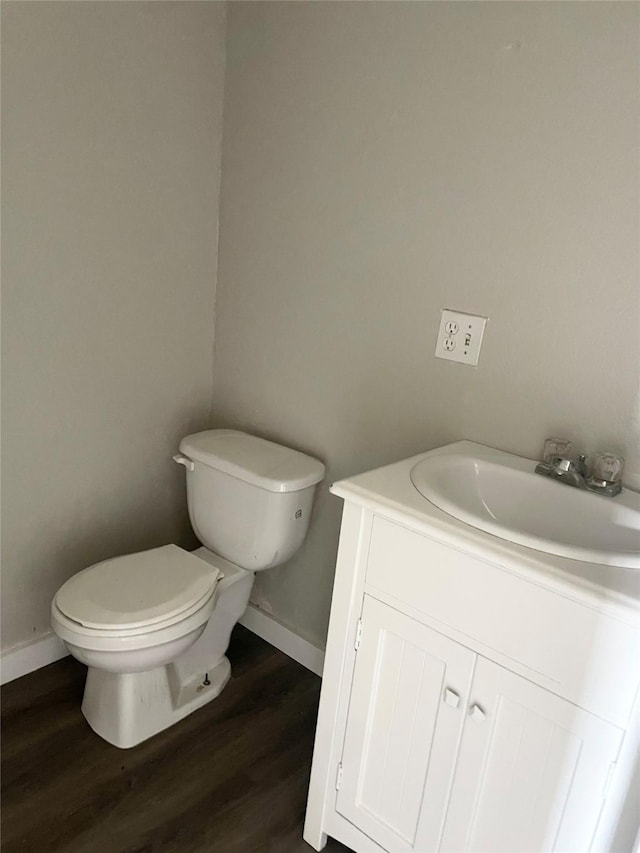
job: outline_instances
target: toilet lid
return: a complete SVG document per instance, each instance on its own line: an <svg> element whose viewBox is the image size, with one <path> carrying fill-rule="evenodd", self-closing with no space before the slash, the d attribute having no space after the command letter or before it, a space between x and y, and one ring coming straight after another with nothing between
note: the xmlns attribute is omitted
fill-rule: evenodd
<svg viewBox="0 0 640 853"><path fill-rule="evenodd" d="M68 580L57 593L55 603L63 614L86 627L104 629L120 629L142 627L172 620L202 599L208 598L222 575L215 567L174 545L167 546L107 560L85 569Z"/></svg>

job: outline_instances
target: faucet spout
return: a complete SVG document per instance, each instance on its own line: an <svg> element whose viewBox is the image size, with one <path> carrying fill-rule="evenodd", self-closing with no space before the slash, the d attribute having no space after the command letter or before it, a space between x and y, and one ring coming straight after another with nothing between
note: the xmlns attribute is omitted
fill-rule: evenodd
<svg viewBox="0 0 640 853"><path fill-rule="evenodd" d="M550 463L541 462L536 468L536 472L561 481L570 486L583 489L586 488L586 457L581 456L578 461L562 457L553 457Z"/></svg>

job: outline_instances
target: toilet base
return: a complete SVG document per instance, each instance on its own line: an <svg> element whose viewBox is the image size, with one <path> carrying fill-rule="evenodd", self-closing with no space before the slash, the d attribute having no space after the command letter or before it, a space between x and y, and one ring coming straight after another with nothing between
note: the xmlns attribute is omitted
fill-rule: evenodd
<svg viewBox="0 0 640 853"><path fill-rule="evenodd" d="M92 668L88 669L82 706L83 715L93 730L106 741L119 748L130 748L142 742L177 722L218 696L230 678L231 668L228 658L224 655L219 663L205 675L204 671L186 683L181 683L175 664L169 664L149 671L130 673L114 673Z"/></svg>

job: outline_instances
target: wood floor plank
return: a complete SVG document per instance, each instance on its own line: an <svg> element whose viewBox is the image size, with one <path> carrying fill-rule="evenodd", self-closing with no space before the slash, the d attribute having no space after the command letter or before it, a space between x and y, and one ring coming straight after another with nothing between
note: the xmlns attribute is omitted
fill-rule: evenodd
<svg viewBox="0 0 640 853"><path fill-rule="evenodd" d="M238 625L229 652L234 674L221 696L171 728L130 750L118 750L93 733L79 711L86 669L70 657L6 685L2 692L2 824L1 847L3 853L199 853L311 853L311 848L301 840L320 684L317 677ZM328 853L348 853L347 849L332 839L325 849Z"/></svg>

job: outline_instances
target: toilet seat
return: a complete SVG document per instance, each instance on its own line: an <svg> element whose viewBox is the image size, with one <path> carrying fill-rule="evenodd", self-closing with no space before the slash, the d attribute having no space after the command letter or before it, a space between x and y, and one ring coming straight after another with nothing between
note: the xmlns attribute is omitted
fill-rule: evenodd
<svg viewBox="0 0 640 853"><path fill-rule="evenodd" d="M80 648L108 652L139 650L172 642L204 626L212 613L223 574L218 568L174 545L170 545L98 563L70 578L60 589L52 602L51 613L52 626L62 640Z"/></svg>
<svg viewBox="0 0 640 853"><path fill-rule="evenodd" d="M204 626L212 614L217 597L217 587L199 607L186 617L164 623L155 624L149 628L141 628L125 630L108 630L88 628L66 617L53 602L51 610L51 623L57 635L66 643L83 649L106 652L120 652L140 650L172 642Z"/></svg>
<svg viewBox="0 0 640 853"><path fill-rule="evenodd" d="M94 565L70 578L60 589L54 599L53 608L81 634L100 636L110 635L129 636L156 630L184 621L206 604L223 574L216 568L173 544L162 547L111 559Z"/></svg>

